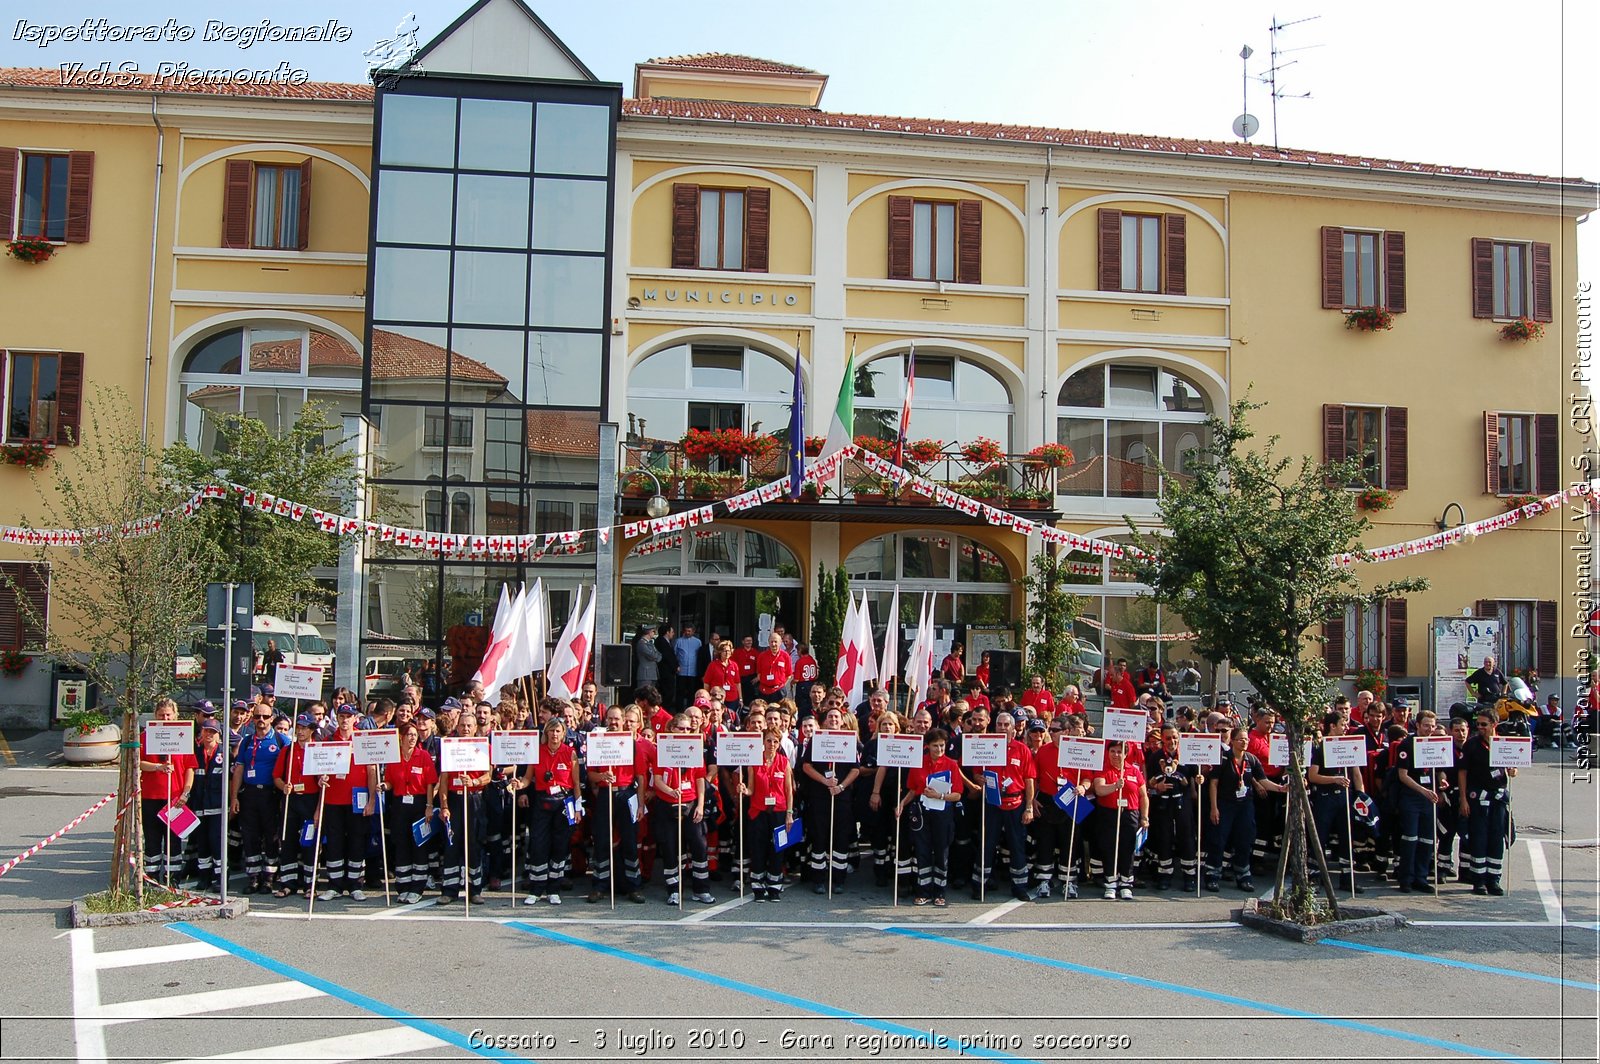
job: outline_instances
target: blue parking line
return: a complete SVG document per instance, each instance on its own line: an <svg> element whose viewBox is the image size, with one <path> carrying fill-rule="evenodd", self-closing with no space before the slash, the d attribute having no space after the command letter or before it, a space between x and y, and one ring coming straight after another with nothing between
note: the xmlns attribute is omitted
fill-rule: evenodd
<svg viewBox="0 0 1600 1064"><path fill-rule="evenodd" d="M960 1046L955 1038L905 1026L767 988L730 979L642 954L575 937L544 927L513 920L504 926L557 942L699 981L720 988L739 992L829 1018L844 1020L869 1029L900 1036L931 1040L931 1048L955 1054L1023 1064L1041 1064L1039 1062L982 1046Z"/></svg>
<svg viewBox="0 0 1600 1064"><path fill-rule="evenodd" d="M1378 947L1344 940L1322 939L1320 944L1366 953L1389 956L1489 974L1551 984L1593 992L1600 992L1600 985L1494 966L1490 966L1436 956Z"/></svg>
<svg viewBox="0 0 1600 1064"><path fill-rule="evenodd" d="M168 925L171 930L206 943L268 971L305 984L372 1014L389 1019L481 1057L518 1064L537 1064L537 1062L492 1047L477 1045L467 1035L369 997L245 947L188 923Z"/></svg>
<svg viewBox="0 0 1600 1064"><path fill-rule="evenodd" d="M1013 960L1110 980L1124 984L1175 993L1208 1001L1390 1038L1487 1059L1515 1062L1519 1064L1553 1064L1549 1061L1520 1057L1509 1053L1434 1038L1410 1032L1288 1007L1205 989L1141 977L938 935L908 927L885 927L887 933L933 942Z"/></svg>

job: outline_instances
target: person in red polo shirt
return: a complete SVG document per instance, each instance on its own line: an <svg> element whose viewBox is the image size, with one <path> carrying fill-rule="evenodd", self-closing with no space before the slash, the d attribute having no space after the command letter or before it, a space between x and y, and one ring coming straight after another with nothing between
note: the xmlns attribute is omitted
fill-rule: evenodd
<svg viewBox="0 0 1600 1064"><path fill-rule="evenodd" d="M974 871L971 889L974 899L981 895L980 887L991 874L997 845L1003 836L1007 844L1013 897L1021 902L1029 900L1028 884L1029 874L1026 846L1026 830L1034 816L1036 773L1033 755L1016 737L1015 721L1010 713L1002 712L995 717L994 728L1006 737L1006 761L1003 765L981 770L985 776L992 771L998 778L999 806L992 805L985 794L983 808L987 823L981 859Z"/></svg>
<svg viewBox="0 0 1600 1064"><path fill-rule="evenodd" d="M1281 842L1285 819L1286 798L1276 793L1269 793L1258 798L1256 805L1256 836L1253 845L1253 865L1262 871L1275 866L1275 855ZM1266 779L1276 782L1284 775L1284 767L1271 765L1270 744L1277 722L1276 712L1263 704L1251 710L1252 723L1247 742L1247 751L1256 757L1263 767Z"/></svg>
<svg viewBox="0 0 1600 1064"><path fill-rule="evenodd" d="M745 673L731 642L724 641L715 648L713 658L702 677L705 688L720 687L728 701L739 703L744 697L741 679ZM753 676L755 667L753 648L749 674Z"/></svg>
<svg viewBox="0 0 1600 1064"><path fill-rule="evenodd" d="M769 649L760 654L757 662L756 683L761 696L769 700L774 700L782 697L793 676L793 663L783 645L781 636L774 633L769 640Z"/></svg>
<svg viewBox="0 0 1600 1064"><path fill-rule="evenodd" d="M563 717L553 716L545 723L538 764L528 765L521 778L508 785L509 790L529 792L518 796L519 806L526 799L530 808L530 841L527 866L529 893L523 903L530 905L546 897L551 905L561 905L558 882L564 877L574 820L569 814L569 802L576 802L580 783L576 749L566 743L567 729Z"/></svg>
<svg viewBox="0 0 1600 1064"><path fill-rule="evenodd" d="M738 668L738 679L733 686L727 688L733 700L747 702L753 699L758 693L757 675L761 653L756 647L754 636L746 636L741 639L738 649L730 649L731 659ZM731 640L722 644L732 648Z"/></svg>
<svg viewBox="0 0 1600 1064"><path fill-rule="evenodd" d="M1087 708L1082 699L1081 692L1077 685L1069 683L1065 688L1063 695L1056 705L1055 712L1059 715L1087 715Z"/></svg>
<svg viewBox="0 0 1600 1064"><path fill-rule="evenodd" d="M656 848L662 859L663 876L668 890L667 905L679 905L682 857L678 845L680 820L683 844L689 852L693 900L708 905L716 900L709 890L709 862L705 831L706 770L703 765L688 769L660 767L658 750L651 765L652 809ZM672 719L672 734L694 735L697 730L690 716L684 712Z"/></svg>
<svg viewBox="0 0 1600 1064"><path fill-rule="evenodd" d="M319 871L319 880L324 889L318 895L318 900L329 901L344 894L354 901L364 901L365 860L369 823L365 818L374 815L376 803L374 796L377 777L377 766L357 766L352 759L347 771L339 776L325 775L318 778L324 793L322 824L324 866ZM330 741L347 743L352 742L358 711L355 706L346 704L338 707L338 730ZM357 789L365 789L366 800L359 810L355 807Z"/></svg>
<svg viewBox="0 0 1600 1064"><path fill-rule="evenodd" d="M1019 704L1030 709L1030 715L1047 719L1051 717L1055 710L1055 698L1045 685L1042 675L1035 674L1031 677L1029 687L1023 694Z"/></svg>
<svg viewBox="0 0 1600 1064"><path fill-rule="evenodd" d="M1097 807L1094 815L1098 826L1097 849L1113 859L1108 869L1104 897L1109 900L1119 897L1123 900L1133 900L1133 852L1138 830L1149 824L1147 795L1143 771L1135 771L1127 759L1127 743L1112 742L1107 744L1105 768L1093 776L1092 785Z"/></svg>
<svg viewBox="0 0 1600 1064"><path fill-rule="evenodd" d="M407 721L397 727L400 761L383 766L379 787L387 795L383 806L388 827L395 882L401 904L412 904L420 901L427 877L427 863L415 841L412 825L431 814L429 798L437 782L437 773L431 755L418 744L418 728Z"/></svg>
<svg viewBox="0 0 1600 1064"><path fill-rule="evenodd" d="M783 855L776 848L774 833L780 828L792 829L794 817L793 777L789 760L782 750L783 733L777 728L769 728L763 732L763 764L746 769L749 800L746 811L749 822L746 838L755 901L780 901L784 886Z"/></svg>
<svg viewBox="0 0 1600 1064"><path fill-rule="evenodd" d="M194 780L197 758L191 753L164 755L145 754L142 743L139 765L141 801L140 809L143 822L145 845L144 873L148 878L171 880L176 874L183 850L183 841L169 830L158 814L170 804L181 806L188 802ZM178 717L177 703L164 697L156 705L152 720L163 722L177 721Z"/></svg>
<svg viewBox="0 0 1600 1064"><path fill-rule="evenodd" d="M1137 691L1128 672L1126 659L1118 659L1106 673L1103 679L1103 688L1109 699L1110 708L1133 708L1137 700Z"/></svg>
<svg viewBox="0 0 1600 1064"><path fill-rule="evenodd" d="M635 809L642 810L639 782L648 772L648 754L644 741L627 727L622 707L608 709L601 735L629 735L633 751L632 764L610 767L590 767L587 772L588 782L592 789L589 819L592 850L590 865L592 888L585 900L596 904L609 894L610 887L613 838L622 860L623 890L630 901L642 904L646 899L640 889L639 834Z"/></svg>

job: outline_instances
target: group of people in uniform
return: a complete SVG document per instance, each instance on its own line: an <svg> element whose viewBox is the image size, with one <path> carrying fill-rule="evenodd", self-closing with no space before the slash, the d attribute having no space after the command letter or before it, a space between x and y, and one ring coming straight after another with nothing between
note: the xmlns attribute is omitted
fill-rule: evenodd
<svg viewBox="0 0 1600 1064"><path fill-rule="evenodd" d="M1275 865L1284 829L1285 771L1269 753L1278 720L1268 706L1237 710L1225 694L1199 712L1185 706L1173 713L1148 690L1133 703L1149 715L1145 742L1107 742L1100 769L1063 765L1060 739L1093 736L1096 727L1075 686L1056 696L1037 677L1021 695L989 699L981 688L936 680L925 703L897 708L882 689L852 708L841 689L811 685L802 707L779 691L744 702L719 685L699 688L680 711L668 710L654 685L641 684L626 705L604 706L591 682L578 700L528 699L522 686L506 686L492 704L478 687L427 709L414 689L362 705L343 689L287 719L265 685L223 725L210 703L200 703L194 755L140 756L146 875L214 888L226 844L252 893L364 901L391 877L400 902L479 900L484 889L521 892L525 905L558 905L576 889L591 903L615 897L643 904L646 883L658 880L669 904L713 902L712 883L741 881L757 901L776 901L797 882L829 896L857 888L866 877L918 905L945 906L952 883L978 897L1006 891L1019 900L1069 899L1092 886L1109 899L1133 899L1135 890L1254 891L1253 875ZM1386 706L1364 691L1353 704L1341 696L1326 708L1323 735L1363 734L1369 755L1365 767L1329 768L1315 742L1307 769L1313 827L1330 875L1350 876L1352 868L1392 880L1399 891L1422 889L1436 876L1470 881L1476 893L1499 894L1514 770L1489 765L1488 740L1500 722L1493 710L1459 713L1446 725L1398 699ZM441 764L441 737L481 735L495 729L538 730L538 762L450 772ZM366 729L394 729L400 760L332 775L305 772L306 743L347 740ZM716 736L729 730L760 736L760 764L718 765ZM1419 769L1412 740L1448 730L1454 739L1454 769ZM1219 734L1224 754L1217 766L1185 765L1177 753L1185 732ZM891 768L879 763L877 738L914 735L922 743L921 767ZM694 766L664 765L658 751L662 735L702 736L704 756ZM962 741L973 734L998 737L1003 764L963 765ZM588 745L596 735L624 736L632 757L604 766L589 764ZM171 804L189 805L201 822L185 841L172 836L158 814ZM176 703L158 705L156 720L177 719ZM220 836L223 804L230 810L231 839ZM825 753L815 739L819 730L833 737Z"/></svg>

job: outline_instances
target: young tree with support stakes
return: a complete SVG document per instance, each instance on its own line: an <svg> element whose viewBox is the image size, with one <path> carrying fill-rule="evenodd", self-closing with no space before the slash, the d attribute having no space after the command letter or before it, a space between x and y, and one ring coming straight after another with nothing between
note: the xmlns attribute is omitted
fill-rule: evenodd
<svg viewBox="0 0 1600 1064"><path fill-rule="evenodd" d="M142 898L143 843L138 805L139 715L174 689L177 646L204 610L204 576L199 526L176 511L190 491L160 475L160 456L138 432L128 397L120 391L98 390L88 408L88 429L68 462L58 462L49 474L34 474L42 511L40 521L23 523L28 527L86 530L81 542L71 547L40 547L37 559L50 567L50 625L46 640L46 656L66 668L83 670L91 683L120 706L122 738L117 795L118 818L114 832L109 887L112 894ZM156 527L130 532L133 522L160 514L165 516ZM29 618L43 630L44 618ZM25 609L30 609L26 596L18 596Z"/></svg>
<svg viewBox="0 0 1600 1064"><path fill-rule="evenodd" d="M1021 581L1028 594L1027 615L1030 638L1027 642L1027 670L1045 678L1050 691L1059 691L1068 680L1072 666L1078 663L1072 632L1073 623L1084 607L1087 600L1068 591L1069 562L1048 548L1032 560L1033 572Z"/></svg>
<svg viewBox="0 0 1600 1064"><path fill-rule="evenodd" d="M1331 689L1317 631L1325 620L1342 616L1348 606L1362 606L1427 588L1426 580L1410 578L1363 587L1351 568L1331 561L1346 552L1360 557L1360 539L1370 524L1353 507L1347 485L1362 482L1361 458L1326 464L1274 455L1276 436L1253 448L1248 414L1262 405L1244 399L1233 403L1228 420L1209 418L1210 443L1195 452L1189 479L1166 475L1158 514L1167 534L1142 533L1129 522L1137 550L1124 563L1159 602L1180 612L1203 645L1223 654L1283 718L1289 741L1288 822L1275 882L1274 905L1282 917L1310 924L1324 918L1308 869L1310 856L1318 858L1322 891L1335 919L1339 905L1311 821L1302 753L1303 738L1313 734Z"/></svg>
<svg viewBox="0 0 1600 1064"><path fill-rule="evenodd" d="M831 574L819 564L817 588L812 613L810 637L812 652L818 664L820 678L829 686L833 682L849 599L849 581L845 568L839 567Z"/></svg>

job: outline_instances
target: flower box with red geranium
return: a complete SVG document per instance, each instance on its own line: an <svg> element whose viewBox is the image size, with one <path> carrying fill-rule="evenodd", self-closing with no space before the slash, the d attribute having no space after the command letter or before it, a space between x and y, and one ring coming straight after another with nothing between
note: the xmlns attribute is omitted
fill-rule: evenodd
<svg viewBox="0 0 1600 1064"><path fill-rule="evenodd" d="M1356 504L1359 509L1370 512L1379 512L1390 508L1394 503L1394 495L1390 492L1381 488L1373 487L1367 487L1356 494Z"/></svg>
<svg viewBox="0 0 1600 1064"><path fill-rule="evenodd" d="M915 462L925 464L935 462L943 456L944 450L944 442L932 439L922 439L908 443L905 448L905 456Z"/></svg>
<svg viewBox="0 0 1600 1064"><path fill-rule="evenodd" d="M21 443L0 445L0 461L6 464L31 468L40 468L48 464L53 454L54 445L39 441L31 441Z"/></svg>
<svg viewBox="0 0 1600 1064"><path fill-rule="evenodd" d="M970 463L987 465L997 463L1003 460L1005 456L1004 450L997 441L984 437L979 438L963 445L961 449L961 456Z"/></svg>
<svg viewBox="0 0 1600 1064"><path fill-rule="evenodd" d="M805 440L805 454L809 457L820 457L826 442L826 438L822 436L808 436Z"/></svg>
<svg viewBox="0 0 1600 1064"><path fill-rule="evenodd" d="M894 446L893 442L869 435L859 435L854 438L854 443L857 448L880 457L888 458L891 454Z"/></svg>
<svg viewBox="0 0 1600 1064"><path fill-rule="evenodd" d="M30 264L39 264L51 258L55 251L55 245L46 240L34 238L22 238L8 242L8 253L13 259Z"/></svg>
<svg viewBox="0 0 1600 1064"><path fill-rule="evenodd" d="M1371 669L1362 669L1355 676L1355 686L1357 691L1371 691L1376 699L1382 700L1387 688L1386 678L1379 672Z"/></svg>
<svg viewBox="0 0 1600 1064"><path fill-rule="evenodd" d="M1503 340L1523 342L1541 339L1544 334L1544 326L1540 323L1525 317L1520 317L1502 325L1499 332Z"/></svg>
<svg viewBox="0 0 1600 1064"><path fill-rule="evenodd" d="M1524 507L1541 501L1541 497L1533 494L1507 495L1502 499L1507 511L1518 510Z"/></svg>
<svg viewBox="0 0 1600 1064"><path fill-rule="evenodd" d="M1049 468L1060 468L1073 464L1075 457L1073 451L1067 446L1056 443L1046 443L1033 448L1026 455L1031 461Z"/></svg>
<svg viewBox="0 0 1600 1064"><path fill-rule="evenodd" d="M32 657L16 649L0 650L0 674L10 677L19 676L33 661Z"/></svg>
<svg viewBox="0 0 1600 1064"><path fill-rule="evenodd" d="M1392 329L1394 321L1394 314L1386 308L1373 307L1357 309L1347 312L1345 316L1346 329L1367 332Z"/></svg>

